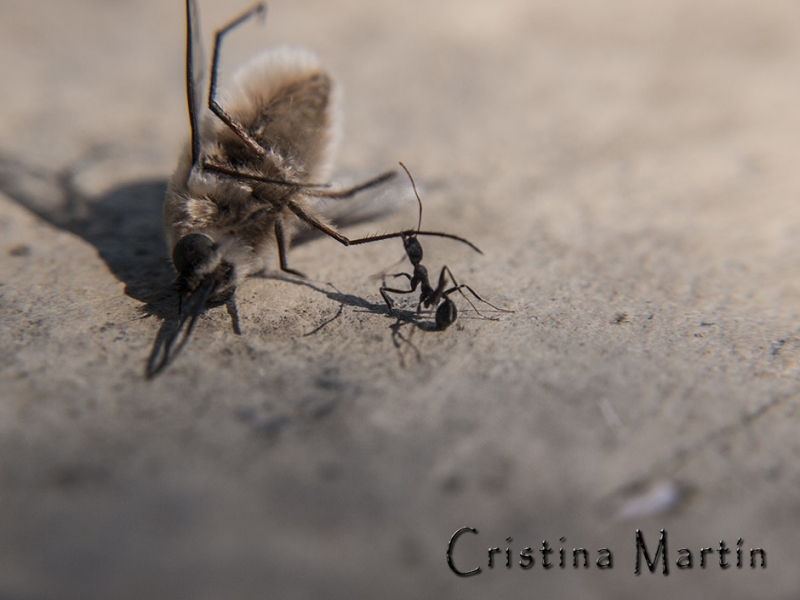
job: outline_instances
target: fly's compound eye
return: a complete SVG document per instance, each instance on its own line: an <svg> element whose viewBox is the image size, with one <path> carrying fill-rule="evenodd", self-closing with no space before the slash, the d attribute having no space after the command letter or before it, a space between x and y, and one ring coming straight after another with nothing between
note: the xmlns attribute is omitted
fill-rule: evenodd
<svg viewBox="0 0 800 600"><path fill-rule="evenodd" d="M216 245L208 235L193 233L185 236L178 241L173 249L172 258L173 263L177 271L180 275L187 276L196 272L202 265L207 264L217 249Z"/></svg>

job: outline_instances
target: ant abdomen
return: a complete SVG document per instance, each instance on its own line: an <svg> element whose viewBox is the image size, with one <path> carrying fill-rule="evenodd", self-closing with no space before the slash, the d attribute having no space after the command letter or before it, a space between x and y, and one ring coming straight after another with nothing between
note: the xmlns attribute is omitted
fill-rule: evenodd
<svg viewBox="0 0 800 600"><path fill-rule="evenodd" d="M438 307L435 314L435 321L436 329L442 331L446 329L456 321L457 317L457 308L454 302L449 298L445 298L443 302Z"/></svg>

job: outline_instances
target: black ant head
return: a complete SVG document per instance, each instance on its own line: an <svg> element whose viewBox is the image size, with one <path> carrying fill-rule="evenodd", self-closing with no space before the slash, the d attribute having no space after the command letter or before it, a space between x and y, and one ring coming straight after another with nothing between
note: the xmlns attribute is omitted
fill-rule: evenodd
<svg viewBox="0 0 800 600"><path fill-rule="evenodd" d="M457 317L457 309L455 304L449 297L445 296L442 302L438 307L436 311L435 318L436 329L441 331L446 329L456 321Z"/></svg>
<svg viewBox="0 0 800 600"><path fill-rule="evenodd" d="M421 245L417 238L417 233L421 230L422 210L422 202L418 192L413 178L408 168L400 161L400 166L404 169L411 182L413 190L419 205L419 214L417 232L406 231L402 233L402 239L405 250L411 263L416 267L421 263L423 256L423 250Z"/></svg>
<svg viewBox="0 0 800 600"><path fill-rule="evenodd" d="M404 232L402 235L402 239L406 253L412 265L416 266L421 263L423 256L423 250L415 232Z"/></svg>
<svg viewBox="0 0 800 600"><path fill-rule="evenodd" d="M182 322L188 317L196 317L204 307L206 301L223 302L232 295L235 289L233 265L223 259L219 246L207 234L191 233L180 239L173 249L172 260L178 274L176 283L180 297L180 318Z"/></svg>

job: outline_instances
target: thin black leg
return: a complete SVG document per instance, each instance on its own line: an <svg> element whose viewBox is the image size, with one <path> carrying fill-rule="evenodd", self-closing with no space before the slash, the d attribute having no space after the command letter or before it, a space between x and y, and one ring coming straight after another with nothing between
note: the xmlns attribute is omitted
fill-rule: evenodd
<svg viewBox="0 0 800 600"><path fill-rule="evenodd" d="M275 222L275 232L279 255L280 267L282 271L289 273L302 278L307 278L304 274L288 267L286 243L285 235L282 218L279 215Z"/></svg>
<svg viewBox="0 0 800 600"><path fill-rule="evenodd" d="M219 58L220 49L223 37L232 30L254 16L266 12L266 3L259 2L244 13L217 31L215 35L210 76L208 103L209 109L224 123L259 157L265 156L266 152L250 134L245 131L244 127L223 110L216 100Z"/></svg>

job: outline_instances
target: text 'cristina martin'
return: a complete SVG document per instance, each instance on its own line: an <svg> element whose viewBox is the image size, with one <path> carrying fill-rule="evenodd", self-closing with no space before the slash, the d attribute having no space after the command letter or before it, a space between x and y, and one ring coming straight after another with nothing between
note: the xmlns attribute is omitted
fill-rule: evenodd
<svg viewBox="0 0 800 600"><path fill-rule="evenodd" d="M662 528L657 543L652 539L649 546L642 532L637 529L634 537L635 551L634 574L640 575L644 566L652 573L660 572L664 575L669 575L673 567L679 570L714 567L724 570L731 568L741 569L746 567L766 569L767 564L766 550L760 548L743 549L743 539L739 537L732 548L722 539L717 546L693 548L682 547L673 552L668 541L668 532ZM560 545L552 545L545 539L540 547L535 550L530 546L517 550L513 547L513 539L509 536L504 547L488 547L485 564L488 569L503 568L510 569L515 565L524 570L528 570L538 566L546 570L556 567L561 568L588 569L592 566L601 570L614 569L614 556L611 549L604 547L593 552L585 548L564 548L566 538L559 538ZM466 577L480 574L485 568L479 564L469 564L463 557L469 550L462 547L478 543L478 529L463 526L452 535L447 548L447 565L457 576Z"/></svg>

